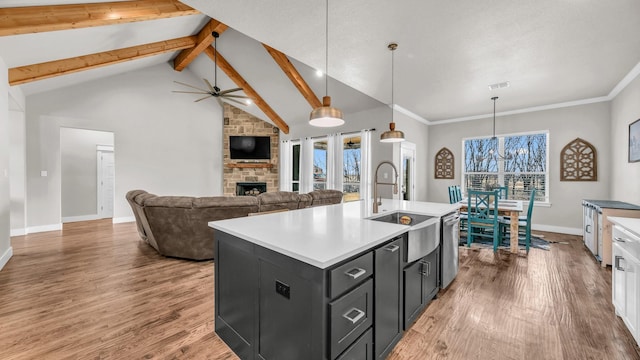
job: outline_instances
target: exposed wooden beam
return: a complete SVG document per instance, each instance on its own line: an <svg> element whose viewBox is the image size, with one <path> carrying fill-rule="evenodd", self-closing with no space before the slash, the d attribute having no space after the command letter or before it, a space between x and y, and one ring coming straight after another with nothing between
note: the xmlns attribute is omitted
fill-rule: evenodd
<svg viewBox="0 0 640 360"><path fill-rule="evenodd" d="M200 14L200 12L176 0L138 0L130 1L62 5L0 8L0 36L14 35L80 28L166 18L189 15Z"/></svg>
<svg viewBox="0 0 640 360"><path fill-rule="evenodd" d="M9 69L9 84L13 86L44 79L91 69L160 54L179 50L195 46L197 37L195 36L189 36L180 38L109 51L71 58L18 67Z"/></svg>
<svg viewBox="0 0 640 360"><path fill-rule="evenodd" d="M217 58L217 65L237 86L242 88L246 95L252 98L254 103L259 107L280 130L286 134L289 134L289 126L264 100L225 59L218 51ZM215 51L213 47L209 46L204 51L210 59L215 60Z"/></svg>
<svg viewBox="0 0 640 360"><path fill-rule="evenodd" d="M181 71L186 67L205 49L212 44L215 38L211 35L214 31L222 34L227 29L227 25L224 24L212 18L200 31L197 37L197 44L192 48L182 50L174 60L174 70Z"/></svg>
<svg viewBox="0 0 640 360"><path fill-rule="evenodd" d="M313 109L323 106L322 103L291 62L285 54L263 43L262 44L275 61L303 96L309 103Z"/></svg>

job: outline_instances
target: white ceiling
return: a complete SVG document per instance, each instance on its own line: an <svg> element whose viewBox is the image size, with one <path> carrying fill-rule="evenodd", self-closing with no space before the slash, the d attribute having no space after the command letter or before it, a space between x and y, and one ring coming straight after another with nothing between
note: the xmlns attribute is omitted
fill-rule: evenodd
<svg viewBox="0 0 640 360"><path fill-rule="evenodd" d="M490 97L499 96L497 108L500 112L607 96L612 90L640 61L640 0L541 0L528 2L507 0L462 1L404 0L395 1L365 0L334 1L329 1L329 75L339 81L330 81L329 92L335 106L346 112L354 112L381 102L391 103L391 54L386 45L393 41L400 45L395 53L394 103L432 122L491 113L493 106ZM258 42L263 42L287 54L320 98L324 95L324 81L314 74L313 68L325 69L325 2L292 0L182 0L186 4L233 27L219 38L218 49L238 71L290 125L308 118L310 107ZM207 19L203 14L152 21L34 34L0 37L0 55L9 67L13 67L87 54L196 34ZM175 53L125 63L22 85L21 89L27 95L169 61ZM0 0L0 7L81 3L76 0L32 1ZM203 54L188 68L200 77L213 78L211 62ZM488 84L510 81L512 87L489 92ZM220 88L236 87L219 70ZM263 114L252 105L252 114Z"/></svg>

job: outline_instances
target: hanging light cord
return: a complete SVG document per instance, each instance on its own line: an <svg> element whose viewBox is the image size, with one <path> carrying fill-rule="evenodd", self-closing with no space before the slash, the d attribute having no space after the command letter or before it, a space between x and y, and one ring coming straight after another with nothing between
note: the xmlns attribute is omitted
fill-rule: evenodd
<svg viewBox="0 0 640 360"><path fill-rule="evenodd" d="M395 48L391 48L392 58L392 77L391 96L391 105L392 117L391 122L394 122L394 56Z"/></svg>
<svg viewBox="0 0 640 360"><path fill-rule="evenodd" d="M493 103L494 101L493 118L493 138L496 138L495 131L495 123L496 105L496 99L497 101L498 97L492 97Z"/></svg>
<svg viewBox="0 0 640 360"><path fill-rule="evenodd" d="M327 0L326 3L326 12L325 33L325 46L326 50L325 55L325 96L328 96L328 57L329 59L328 52L328 33L329 29L328 25L329 17L328 12L329 14L329 0Z"/></svg>

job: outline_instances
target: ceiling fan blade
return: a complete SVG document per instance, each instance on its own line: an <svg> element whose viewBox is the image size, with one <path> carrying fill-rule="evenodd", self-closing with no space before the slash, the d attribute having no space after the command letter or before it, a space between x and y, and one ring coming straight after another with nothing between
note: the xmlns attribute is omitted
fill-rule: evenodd
<svg viewBox="0 0 640 360"><path fill-rule="evenodd" d="M226 90L220 92L220 95L226 94L232 92L243 90L242 88L235 88Z"/></svg>
<svg viewBox="0 0 640 360"><path fill-rule="evenodd" d="M211 92L215 92L215 89L214 88L207 79L203 79L205 83L206 83L209 88Z"/></svg>
<svg viewBox="0 0 640 360"><path fill-rule="evenodd" d="M173 81L176 83L185 86L208 93L208 91L204 89L197 87L184 83L176 81Z"/></svg>
<svg viewBox="0 0 640 360"><path fill-rule="evenodd" d="M238 98L251 99L250 97L242 95L234 95L224 94L220 94L221 97L223 97Z"/></svg>
<svg viewBox="0 0 640 360"><path fill-rule="evenodd" d="M193 102L198 102L208 98L212 97L214 96L209 95L207 96L196 100Z"/></svg>
<svg viewBox="0 0 640 360"><path fill-rule="evenodd" d="M236 100L225 97L221 97L224 101L228 101L240 104L241 105L246 106L247 104Z"/></svg>
<svg viewBox="0 0 640 360"><path fill-rule="evenodd" d="M181 93L198 94L210 94L209 92L203 91L199 92L191 91L180 91L174 90L171 92L177 93Z"/></svg>

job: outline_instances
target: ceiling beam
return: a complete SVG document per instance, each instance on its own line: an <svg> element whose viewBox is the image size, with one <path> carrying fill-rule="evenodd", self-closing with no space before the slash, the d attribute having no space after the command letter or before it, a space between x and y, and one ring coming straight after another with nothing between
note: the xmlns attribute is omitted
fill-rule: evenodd
<svg viewBox="0 0 640 360"><path fill-rule="evenodd" d="M298 90L311 106L313 109L323 106L319 99L285 54L263 43L263 45L267 51L269 53Z"/></svg>
<svg viewBox="0 0 640 360"><path fill-rule="evenodd" d="M216 59L216 52L213 47L209 46L204 51L209 58L213 61L216 61L217 65L237 86L242 88L246 95L249 96L262 112L269 117L269 118L280 130L286 134L289 134L289 126L264 100L225 59L218 51L217 60Z"/></svg>
<svg viewBox="0 0 640 360"><path fill-rule="evenodd" d="M9 69L9 84L13 86L58 76L106 66L169 52L173 52L179 50L196 46L196 36L188 36L180 38L109 51L59 60L24 66Z"/></svg>
<svg viewBox="0 0 640 360"><path fill-rule="evenodd" d="M200 14L200 12L176 0L136 0L130 1L60 5L0 8L0 36L14 35L89 27L158 19L189 15Z"/></svg>
<svg viewBox="0 0 640 360"><path fill-rule="evenodd" d="M174 60L174 70L181 71L185 68L205 49L213 43L214 39L212 34L214 31L221 35L228 27L226 25L212 18L200 31L197 37L196 45L192 48L182 50L176 57Z"/></svg>

